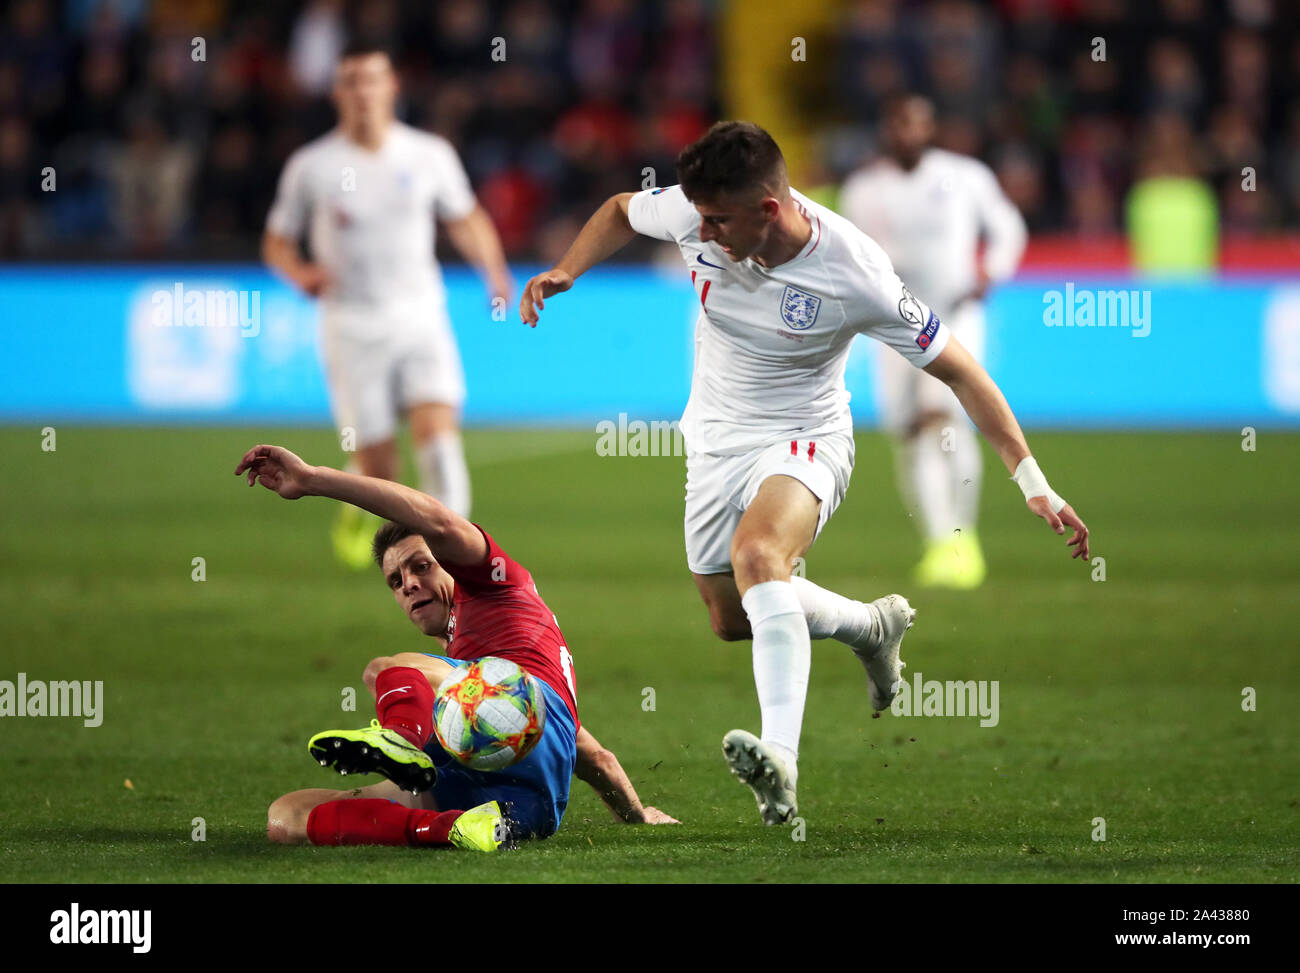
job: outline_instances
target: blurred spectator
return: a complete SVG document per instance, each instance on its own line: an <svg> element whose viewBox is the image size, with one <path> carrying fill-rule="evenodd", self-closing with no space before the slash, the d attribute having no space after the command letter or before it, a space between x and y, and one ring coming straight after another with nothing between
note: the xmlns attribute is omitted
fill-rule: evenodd
<svg viewBox="0 0 1300 973"><path fill-rule="evenodd" d="M0 118L0 255L13 256L22 254L30 248L33 229L33 208L29 200L40 187L34 185L35 161L32 156L30 131L25 119L12 115Z"/></svg>
<svg viewBox="0 0 1300 973"><path fill-rule="evenodd" d="M1126 203L1126 222L1132 248L1134 265L1140 270L1153 273L1202 273L1213 269L1217 259L1218 215L1214 192L1201 176L1204 164L1199 155L1191 127L1182 115L1167 113L1151 118L1141 147L1138 172Z"/></svg>
<svg viewBox="0 0 1300 973"><path fill-rule="evenodd" d="M1043 175L1043 165L1031 148L1013 143L1002 147L993 159L993 167L999 181L1008 197L1021 213L1031 234L1040 232L1056 224L1059 216L1049 206L1047 189Z"/></svg>
<svg viewBox="0 0 1300 973"><path fill-rule="evenodd" d="M1300 102L1292 107L1285 134L1279 141L1277 150L1273 153L1274 167L1277 173L1289 223L1293 226L1300 222Z"/></svg>
<svg viewBox="0 0 1300 973"><path fill-rule="evenodd" d="M158 119L146 113L137 113L128 122L128 139L113 155L109 162L112 191L112 215L114 227L130 253L145 256L161 255L166 245L175 241L187 221L194 161L192 151L183 143L170 139Z"/></svg>
<svg viewBox="0 0 1300 973"><path fill-rule="evenodd" d="M258 175L257 166L256 134L247 124L233 121L215 133L199 176L200 191L197 195L197 231L217 243L238 240L246 226L264 217L270 203L269 193Z"/></svg>
<svg viewBox="0 0 1300 973"><path fill-rule="evenodd" d="M568 45L569 68L578 87L590 95L598 93L604 98L620 101L636 78L643 61L643 29L637 7L631 0L584 0L575 21Z"/></svg>
<svg viewBox="0 0 1300 973"><path fill-rule="evenodd" d="M1257 34L1241 30L1229 32L1223 41L1221 67L1222 77L1221 84L1224 100L1260 123L1268 121L1270 105L1269 92L1269 56L1262 40Z"/></svg>
<svg viewBox="0 0 1300 973"><path fill-rule="evenodd" d="M29 123L39 137L47 138L53 135L56 121L66 99L69 61L69 44L60 34L54 20L53 4L45 0L16 0L10 8L8 17L0 37L0 60L15 65L21 80L23 108Z"/></svg>
<svg viewBox="0 0 1300 973"><path fill-rule="evenodd" d="M346 31L341 0L313 0L301 13L294 25L289 47L289 64L291 77L301 91L316 96L326 96L332 87L335 65L345 44Z"/></svg>
<svg viewBox="0 0 1300 973"><path fill-rule="evenodd" d="M1176 112L1190 119L1199 119L1202 115L1205 94L1203 81L1190 51L1180 42L1167 38L1161 38L1153 43L1148 53L1145 114L1153 114L1167 111Z"/></svg>
<svg viewBox="0 0 1300 973"><path fill-rule="evenodd" d="M878 122L882 105L894 94L915 88L919 82L923 54L918 39L901 18L896 0L858 0L849 4L842 22L837 87L843 94L843 108L852 120L867 123ZM857 167L855 159L848 168Z"/></svg>

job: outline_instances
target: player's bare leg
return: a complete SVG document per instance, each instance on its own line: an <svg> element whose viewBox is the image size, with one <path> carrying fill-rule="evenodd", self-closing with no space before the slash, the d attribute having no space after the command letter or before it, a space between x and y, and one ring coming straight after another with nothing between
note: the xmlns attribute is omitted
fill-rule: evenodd
<svg viewBox="0 0 1300 973"><path fill-rule="evenodd" d="M420 489L439 500L461 516L468 517L471 503L470 481L459 430L457 410L449 404L426 402L410 406L409 414L414 454L419 473Z"/></svg>
<svg viewBox="0 0 1300 973"><path fill-rule="evenodd" d="M363 570L371 565L371 543L374 533L381 524L380 518L349 504L340 504L332 530L332 539L337 559L355 570ZM358 447L346 466L349 472L396 481L398 474L398 455L395 438L390 438Z"/></svg>

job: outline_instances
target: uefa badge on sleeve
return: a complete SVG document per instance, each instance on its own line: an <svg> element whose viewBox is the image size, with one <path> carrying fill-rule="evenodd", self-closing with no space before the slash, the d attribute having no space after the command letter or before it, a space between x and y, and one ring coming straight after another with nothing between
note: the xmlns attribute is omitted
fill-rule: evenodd
<svg viewBox="0 0 1300 973"><path fill-rule="evenodd" d="M917 335L915 339L917 345L923 350L927 349L931 343L937 331L940 324L940 319L935 315L933 311L929 311L927 322L925 326Z"/></svg>

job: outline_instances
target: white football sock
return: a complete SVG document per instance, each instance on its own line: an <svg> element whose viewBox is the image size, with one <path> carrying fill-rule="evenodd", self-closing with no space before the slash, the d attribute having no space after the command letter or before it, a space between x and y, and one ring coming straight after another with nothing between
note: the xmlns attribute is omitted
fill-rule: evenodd
<svg viewBox="0 0 1300 973"><path fill-rule="evenodd" d="M470 508L470 481L460 435L456 432L437 434L425 443L416 445L415 456L419 471L420 489L434 497L461 516L468 517Z"/></svg>
<svg viewBox="0 0 1300 973"><path fill-rule="evenodd" d="M948 539L959 525L952 498L952 478L949 470L950 454L942 449L944 435L941 428L929 425L913 438L909 452L911 488L919 510L923 534L929 540Z"/></svg>
<svg viewBox="0 0 1300 973"><path fill-rule="evenodd" d="M790 579L804 613L810 639L834 639L852 647L863 647L878 639L879 613L873 605L851 599L822 588L802 577L794 576Z"/></svg>
<svg viewBox="0 0 1300 973"><path fill-rule="evenodd" d="M964 530L974 528L978 519L980 492L983 470L983 457L979 440L975 431L965 420L954 423L956 449L949 455L949 471L951 479L954 510L958 526Z"/></svg>
<svg viewBox="0 0 1300 973"><path fill-rule="evenodd" d="M793 787L797 776L797 752L810 672L811 648L807 623L795 589L788 581L771 581L754 585L743 595L742 604L750 622L753 639L753 667L762 720L761 740L775 748L784 761Z"/></svg>

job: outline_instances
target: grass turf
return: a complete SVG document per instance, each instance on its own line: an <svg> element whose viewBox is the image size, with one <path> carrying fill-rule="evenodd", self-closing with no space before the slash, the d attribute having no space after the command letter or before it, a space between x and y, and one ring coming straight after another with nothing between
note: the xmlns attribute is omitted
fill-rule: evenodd
<svg viewBox="0 0 1300 973"><path fill-rule="evenodd" d="M559 835L500 857L386 848L282 848L265 841L265 806L285 790L339 784L304 753L311 732L370 718L360 670L371 656L429 646L391 604L377 574L351 574L333 563L326 538L333 504L314 498L289 504L230 475L241 452L257 440L283 443L316 463L339 459L325 430L59 427L56 452L42 452L37 428L0 429L7 473L0 491L7 527L0 535L0 679L103 679L104 724L85 729L77 719L0 718L0 878L12 882L527 881L1292 882L1300 869L1296 634L1300 626L1300 531L1289 489L1300 467L1300 437L1265 432L1251 454L1234 434L1035 434L1031 438L1045 469L1091 525L1107 580L1066 556L1063 541L1032 520L990 456L981 530L991 578L978 593L924 593L907 584L918 542L896 498L884 439L860 435L854 488L807 560L810 579L855 597L904 590L921 613L904 646L909 676L999 681L999 724L982 729L975 718L870 717L861 668L837 642L816 642L799 778L803 833L760 827L750 793L729 777L718 747L730 727L758 728L748 645L714 639L683 563L680 458L598 458L592 432L472 431L467 438L478 518L535 576L574 650L582 720L620 758L643 798L684 820L682 827L634 828L616 824L579 781ZM345 688L358 691L358 712L340 711ZM1243 688L1258 692L1258 711L1242 711ZM193 557L206 559L206 581L191 581ZM1106 819L1106 841L1092 841L1095 817ZM207 840L191 840L201 816Z"/></svg>

